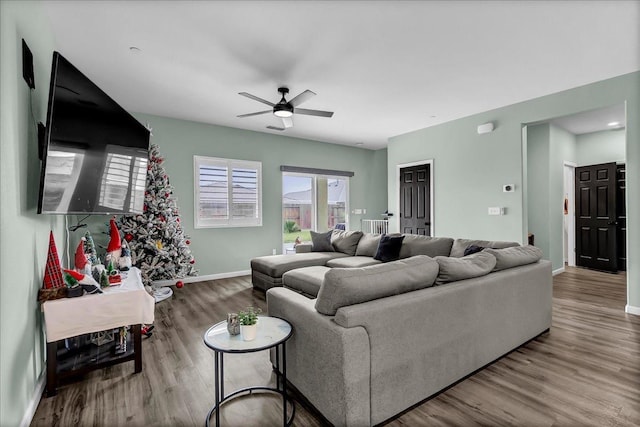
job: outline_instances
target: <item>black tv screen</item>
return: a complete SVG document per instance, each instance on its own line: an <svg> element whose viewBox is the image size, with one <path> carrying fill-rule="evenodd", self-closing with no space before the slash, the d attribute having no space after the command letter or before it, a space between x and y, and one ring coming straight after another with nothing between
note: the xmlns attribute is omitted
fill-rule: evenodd
<svg viewBox="0 0 640 427"><path fill-rule="evenodd" d="M150 131L126 111L60 54L54 51L40 183L39 213L68 214L105 214L140 213L143 209Z"/></svg>

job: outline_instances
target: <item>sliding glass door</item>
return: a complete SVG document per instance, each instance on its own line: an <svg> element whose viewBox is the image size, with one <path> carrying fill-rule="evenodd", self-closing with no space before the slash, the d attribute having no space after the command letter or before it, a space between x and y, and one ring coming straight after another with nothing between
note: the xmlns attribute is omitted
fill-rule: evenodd
<svg viewBox="0 0 640 427"><path fill-rule="evenodd" d="M349 184L348 177L336 177L323 175L283 172L282 212L283 218L283 253L292 252L295 241L310 242L310 230L321 232L336 228L346 229L348 220L348 204Z"/></svg>

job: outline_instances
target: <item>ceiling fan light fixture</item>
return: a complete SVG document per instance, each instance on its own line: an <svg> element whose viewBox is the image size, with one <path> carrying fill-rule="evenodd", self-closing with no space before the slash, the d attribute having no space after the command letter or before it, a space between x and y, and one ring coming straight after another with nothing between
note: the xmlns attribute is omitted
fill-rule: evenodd
<svg viewBox="0 0 640 427"><path fill-rule="evenodd" d="M293 110L292 108L288 108L286 107L288 106L279 104L274 107L274 111L273 114L278 117L283 118L287 118L292 116L293 114Z"/></svg>

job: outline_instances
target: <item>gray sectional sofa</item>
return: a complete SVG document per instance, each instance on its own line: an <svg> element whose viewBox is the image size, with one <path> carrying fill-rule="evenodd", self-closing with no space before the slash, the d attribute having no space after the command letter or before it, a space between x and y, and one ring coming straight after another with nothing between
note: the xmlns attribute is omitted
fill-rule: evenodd
<svg viewBox="0 0 640 427"><path fill-rule="evenodd" d="M251 263L259 279L256 288L268 282L266 297L269 315L285 318L294 326L294 333L287 343L287 375L289 380L328 421L337 426L366 426L382 423L486 365L549 329L551 325L552 280L550 263L542 259L540 249L511 242L496 242L416 236L405 236L399 260L381 264L372 258L371 250L378 235L360 235L356 246L346 252L308 253L270 257ZM487 249L464 257L464 251L473 244Z"/></svg>

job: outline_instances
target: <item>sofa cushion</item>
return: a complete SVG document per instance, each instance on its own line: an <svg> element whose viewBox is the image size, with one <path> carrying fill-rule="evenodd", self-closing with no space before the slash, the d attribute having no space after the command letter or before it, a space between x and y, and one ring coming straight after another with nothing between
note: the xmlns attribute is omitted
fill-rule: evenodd
<svg viewBox="0 0 640 427"><path fill-rule="evenodd" d="M351 268L364 267L366 266L379 264L382 262L371 257L359 256L348 256L350 257L345 257L333 259L328 261L326 265L333 268Z"/></svg>
<svg viewBox="0 0 640 427"><path fill-rule="evenodd" d="M436 281L438 285L460 280L468 279L486 275L492 271L496 264L496 258L487 252L483 251L474 254L459 258L438 256L435 259L439 265L439 272Z"/></svg>
<svg viewBox="0 0 640 427"><path fill-rule="evenodd" d="M465 251L468 247L473 245L478 246L485 248L491 248L498 249L510 247L520 246L520 244L516 242L498 241L472 240L473 239L455 239L451 248L449 256L454 257L463 257Z"/></svg>
<svg viewBox="0 0 640 427"><path fill-rule="evenodd" d="M493 270L497 271L537 262L542 258L543 254L540 248L529 245L527 246L521 246L498 249L487 248L483 252L492 254L496 259L496 264Z"/></svg>
<svg viewBox="0 0 640 427"><path fill-rule="evenodd" d="M438 264L432 258L425 256L416 256L387 263L359 268L335 268L326 272L323 283L320 288L315 306L316 310L322 314L334 316L338 308L425 288L433 285L438 272Z"/></svg>
<svg viewBox="0 0 640 427"><path fill-rule="evenodd" d="M375 234L365 233L361 238L358 243L355 255L358 256L362 256L375 257L379 243L382 234Z"/></svg>
<svg viewBox="0 0 640 427"><path fill-rule="evenodd" d="M324 266L310 266L291 270L283 274L282 279L282 283L284 287L290 288L312 298L316 297L324 279L325 273L331 269Z"/></svg>
<svg viewBox="0 0 640 427"><path fill-rule="evenodd" d="M380 240L374 259L384 262L388 262L393 261L398 259L402 246L404 236L392 236L383 234L380 239Z"/></svg>
<svg viewBox="0 0 640 427"><path fill-rule="evenodd" d="M335 251L331 243L331 239L332 231L329 231L325 233L318 233L314 231L310 231L312 242L312 252L333 252Z"/></svg>
<svg viewBox="0 0 640 427"><path fill-rule="evenodd" d="M355 255L358 244L363 234L361 231L355 231L333 230L330 241L335 251L341 252L351 256Z"/></svg>
<svg viewBox="0 0 640 427"><path fill-rule="evenodd" d="M283 255L272 255L253 258L251 261L251 269L267 275L274 278L280 278L285 272L296 268L300 268L310 266L325 265L330 259L348 256L338 252L311 252L309 253Z"/></svg>
<svg viewBox="0 0 640 427"><path fill-rule="evenodd" d="M430 257L443 256L449 256L453 242L453 238L441 237L434 237L408 234L404 234L404 239L400 253L400 258L406 258L417 255L426 255Z"/></svg>

